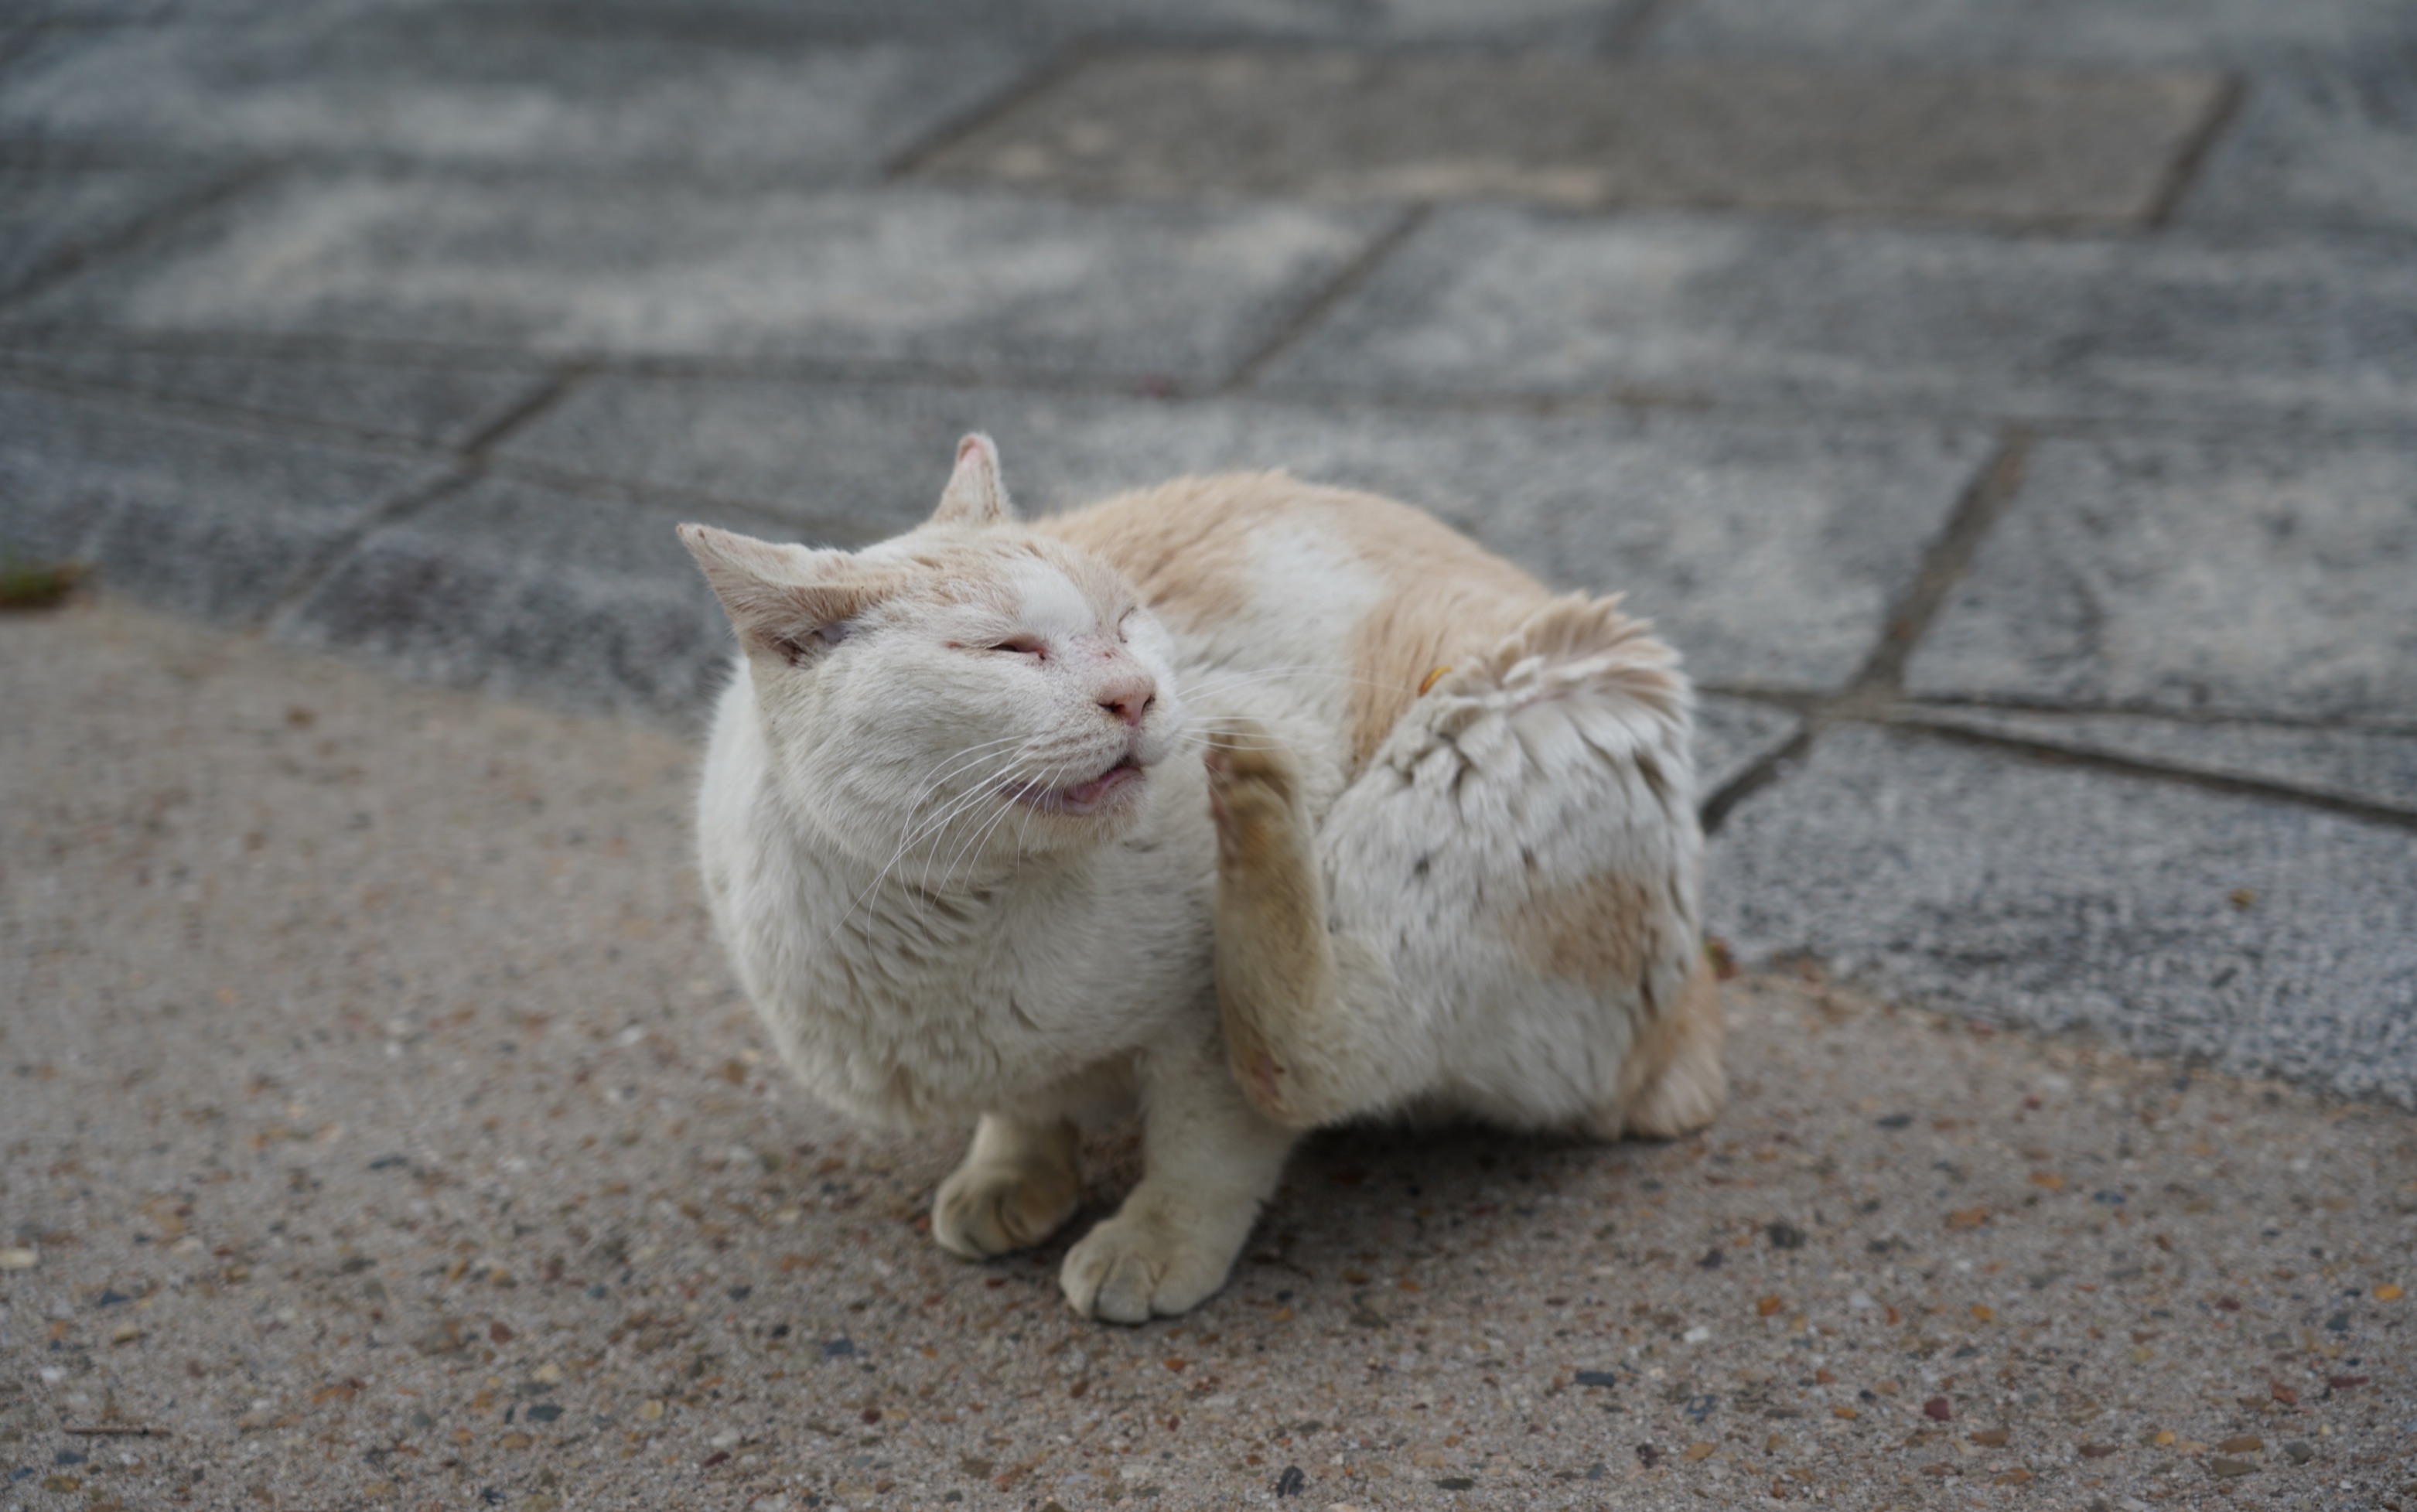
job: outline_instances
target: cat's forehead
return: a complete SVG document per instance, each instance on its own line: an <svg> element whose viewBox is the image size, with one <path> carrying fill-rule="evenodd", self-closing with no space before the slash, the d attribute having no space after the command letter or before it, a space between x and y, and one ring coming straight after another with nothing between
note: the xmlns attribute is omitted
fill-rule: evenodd
<svg viewBox="0 0 2417 1512"><path fill-rule="evenodd" d="M1118 612L1132 596L1112 567L1095 556L1044 537L956 539L909 537L869 549L863 555L889 567L909 568L915 596L943 606L973 608L1019 618L1081 624Z"/></svg>

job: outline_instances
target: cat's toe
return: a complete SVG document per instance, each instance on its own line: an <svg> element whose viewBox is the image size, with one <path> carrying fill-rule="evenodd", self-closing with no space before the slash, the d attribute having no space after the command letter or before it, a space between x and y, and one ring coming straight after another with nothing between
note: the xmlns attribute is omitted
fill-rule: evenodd
<svg viewBox="0 0 2417 1512"><path fill-rule="evenodd" d="M1253 721L1237 719L1223 722L1212 731L1206 759L1211 812L1219 841L1221 860L1229 866L1246 863L1282 833L1290 822L1296 779L1293 760L1268 731Z"/></svg>
<svg viewBox="0 0 2417 1512"><path fill-rule="evenodd" d="M1264 786L1271 789L1278 802L1288 802L1295 783L1294 766L1290 755L1271 732L1255 720L1238 718L1219 721L1208 732L1208 748L1205 756L1214 786L1230 789L1237 786Z"/></svg>
<svg viewBox="0 0 2417 1512"><path fill-rule="evenodd" d="M1079 1179L1072 1172L971 1164L962 1167L942 1184L934 1202L932 1229L935 1238L947 1249L965 1258L980 1259L1028 1247L1045 1239L1072 1217L1080 1202Z"/></svg>
<svg viewBox="0 0 2417 1512"><path fill-rule="evenodd" d="M1121 1214L1102 1223L1069 1251L1061 1269L1060 1285L1072 1308L1078 1313L1110 1323L1137 1325L1155 1316L1174 1316L1190 1310L1222 1287L1232 1260L1232 1253L1215 1253L1157 1221Z"/></svg>

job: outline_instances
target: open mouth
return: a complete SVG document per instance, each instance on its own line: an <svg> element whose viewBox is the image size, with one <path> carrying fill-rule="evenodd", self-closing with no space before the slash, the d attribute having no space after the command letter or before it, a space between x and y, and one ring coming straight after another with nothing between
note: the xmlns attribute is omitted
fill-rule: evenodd
<svg viewBox="0 0 2417 1512"><path fill-rule="evenodd" d="M1101 809L1141 782L1144 775L1142 764L1130 753L1100 775L1066 788L1024 787L1011 790L1011 797L1037 808L1070 814L1088 814Z"/></svg>

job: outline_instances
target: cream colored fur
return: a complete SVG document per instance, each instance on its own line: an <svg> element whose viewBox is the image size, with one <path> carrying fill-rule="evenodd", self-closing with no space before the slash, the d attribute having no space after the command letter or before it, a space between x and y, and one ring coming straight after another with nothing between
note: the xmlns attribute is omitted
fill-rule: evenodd
<svg viewBox="0 0 2417 1512"><path fill-rule="evenodd" d="M1184 480L1028 525L1014 519L987 439L968 436L935 519L911 534L855 554L769 544L692 525L681 532L734 621L743 651L716 714L700 799L700 852L709 902L738 975L787 1061L813 1092L855 1115L897 1126L976 1125L972 1149L935 1199L934 1234L957 1254L989 1256L1046 1239L1080 1204L1076 1126L1139 1109L1146 1171L1120 1208L1067 1253L1060 1281L1074 1308L1118 1323L1188 1310L1221 1286L1300 1129L1364 1114L1472 1114L1518 1126L1672 1135L1708 1122L1723 1102L1718 1004L1697 949L1698 838L1688 749L1689 692L1669 651L1606 600L1562 597L1406 507L1269 475Z"/></svg>

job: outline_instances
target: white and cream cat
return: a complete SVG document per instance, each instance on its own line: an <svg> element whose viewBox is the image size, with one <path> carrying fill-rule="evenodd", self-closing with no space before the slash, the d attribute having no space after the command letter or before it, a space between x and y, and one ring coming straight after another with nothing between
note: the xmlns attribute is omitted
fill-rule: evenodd
<svg viewBox="0 0 2417 1512"><path fill-rule="evenodd" d="M969 436L929 522L859 553L768 543L693 524L680 531L737 630L742 656L715 717L699 802L702 873L722 941L782 1053L811 1090L845 1111L894 1126L975 1123L970 1153L936 1193L933 1232L953 1252L982 1257L1041 1242L1078 1207L1077 1126L1140 1111L1146 1172L1122 1206L1067 1253L1060 1283L1076 1310L1123 1323L1189 1309L1221 1287L1300 1130L1361 1115L1472 1115L1520 1128L1671 1136L1708 1123L1725 1100L1719 1006L1698 944L1699 837L1689 751L1690 691L1670 651L1607 599L1552 596L1531 578L1407 506L1269 474L1187 478L1031 523L1015 517L987 437Z"/></svg>

